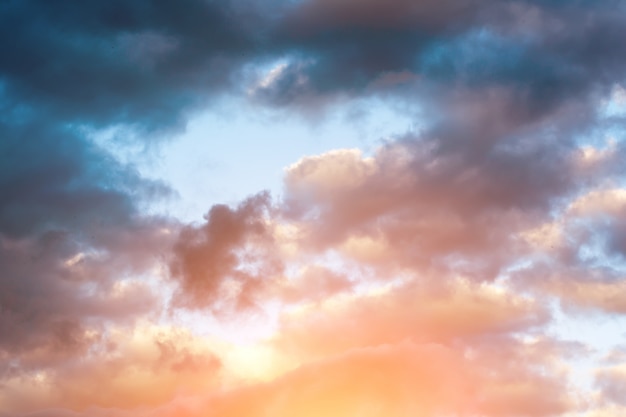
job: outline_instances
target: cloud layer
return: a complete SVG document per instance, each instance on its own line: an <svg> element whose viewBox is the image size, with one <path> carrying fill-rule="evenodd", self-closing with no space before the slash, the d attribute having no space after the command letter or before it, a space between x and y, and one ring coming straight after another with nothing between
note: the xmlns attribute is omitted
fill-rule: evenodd
<svg viewBox="0 0 626 417"><path fill-rule="evenodd" d="M113 1L101 4L32 1L0 4L0 198L0 416L40 417L309 416L603 416L622 415L626 409L626 371L620 346L604 346L578 335L568 340L559 319L623 322L626 305L624 257L626 253L623 125L625 118L626 10L620 1L337 0L267 1ZM273 196L262 190L239 203L213 205L199 222L184 225L174 214L158 215L158 203L177 194L164 179L148 178L133 161L120 158L120 151L135 146L157 154L199 113L217 110L225 97L233 97L260 111L322 123L325 116L365 108L376 100L414 118L416 127L382 139L373 151L342 148L303 157L284 168L282 193ZM197 330L213 317L244 334L247 320L265 323L269 337L245 343Z"/></svg>

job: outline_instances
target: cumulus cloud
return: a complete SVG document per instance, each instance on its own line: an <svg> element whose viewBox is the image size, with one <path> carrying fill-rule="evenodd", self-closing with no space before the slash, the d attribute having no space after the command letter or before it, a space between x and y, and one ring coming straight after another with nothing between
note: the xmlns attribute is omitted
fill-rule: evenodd
<svg viewBox="0 0 626 417"><path fill-rule="evenodd" d="M180 281L180 290L176 296L180 304L190 307L198 307L217 306L231 298L238 307L254 306L255 289L262 286L280 272L281 266L280 260L273 257L271 248L273 239L270 225L266 223L264 216L270 207L269 194L263 193L245 200L234 210L224 205L215 205L205 217L206 223L198 228L190 227L182 230L174 249L174 256L171 266L171 271L174 278Z"/></svg>

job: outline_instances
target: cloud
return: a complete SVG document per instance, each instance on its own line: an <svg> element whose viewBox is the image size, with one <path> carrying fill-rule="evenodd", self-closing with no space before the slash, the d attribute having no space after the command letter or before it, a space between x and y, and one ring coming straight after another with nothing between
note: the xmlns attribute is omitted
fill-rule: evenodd
<svg viewBox="0 0 626 417"><path fill-rule="evenodd" d="M616 54L605 52L621 50L623 11L613 8L610 2L554 2L537 0L502 2L463 0L415 2L399 0L391 3L377 0L332 2L324 0L299 1L285 9L275 31L274 50L278 56L295 58L295 63L275 77L271 87L272 94L266 97L268 103L307 107L322 95L333 101L338 97L356 97L384 92L386 88L372 88L380 78L390 73L408 73L416 75L416 83L394 92L395 97L404 97L410 102L427 102L431 97L429 91L433 85L462 86L480 89L491 86L505 86L526 97L530 109L541 111L560 106L564 101L586 96L598 88L603 89L618 81L625 62Z"/></svg>
<svg viewBox="0 0 626 417"><path fill-rule="evenodd" d="M417 414L434 417L442 414L503 416L510 415L547 416L570 411L573 403L565 394L560 383L539 374L517 373L522 369L505 365L497 374L486 370L480 362L470 361L454 349L435 344L418 345L406 342L395 345L386 345L352 350L301 366L270 382L194 397L181 396L162 406L155 408L141 408L128 411L112 409L93 409L88 411L89 415L163 417L212 415L218 417L225 417L251 414L283 416L296 414L306 416L320 415L339 416L358 413L367 416L392 415L405 416Z"/></svg>
<svg viewBox="0 0 626 417"><path fill-rule="evenodd" d="M575 97L584 97L597 88L610 87L618 80L625 63L619 53L623 31L623 10L611 7L611 1L570 3L535 0L508 2L461 0L415 2L394 0L393 5L378 0L333 2L324 0L292 2L275 1L263 6L245 0L224 2L187 0L175 7L157 2L141 2L132 6L119 1L97 6L75 6L65 2L51 6L32 1L2 6L3 28L8 54L19 58L0 62L3 78L3 93L9 101L19 101L24 109L44 109L48 115L68 121L96 124L129 124L148 130L184 125L187 115L223 92L241 92L240 82L245 79L245 69L262 62L285 59L290 62L259 90L262 101L283 106L314 98L368 95L386 90L379 81L391 74L413 74L424 89L402 89L409 92L408 100L428 100L428 85L442 83L478 87L502 85L526 95L532 109L549 109ZM38 24L28 24L34 16Z"/></svg>
<svg viewBox="0 0 626 417"><path fill-rule="evenodd" d="M558 296L564 305L570 307L577 309L593 309L610 313L622 314L626 313L626 306L624 302L624 297L626 294L626 288L622 280L600 272L591 270L586 272L573 270L567 277L563 276L556 278L547 276L543 278L552 279L545 285L548 291Z"/></svg>
<svg viewBox="0 0 626 417"><path fill-rule="evenodd" d="M529 149L510 149L494 147L482 155L466 149L462 143L449 144L455 148L444 149L449 145L442 141L422 141L418 139L383 146L373 157L364 157L353 151L336 151L325 155L305 158L289 168L286 175L285 214L306 232L301 244L317 249L342 248L344 254L356 256L360 262L376 262L383 265L422 266L445 263L452 257L475 264L482 279L491 279L501 265L523 249L515 240L515 234L545 218L552 203L561 195L568 193L575 174L568 178L566 172L572 172L567 150L559 151L558 159L543 159L540 154L552 151L541 143L529 144ZM375 246L371 260L366 259L367 253L363 241ZM506 253L498 251L506 246Z"/></svg>
<svg viewBox="0 0 626 417"><path fill-rule="evenodd" d="M530 299L514 296L506 291L483 284L476 284L464 279L447 279L443 277L415 277L411 283L363 296L352 295L330 299L318 306L306 307L282 318L282 327L274 340L279 351L295 355L296 360L304 360L308 357L322 357L343 352L352 349L399 343L408 340L418 343L436 343L453 344L462 340L471 345L473 341L519 331L542 325L550 316L544 308ZM368 323L367 327L358 323Z"/></svg>
<svg viewBox="0 0 626 417"><path fill-rule="evenodd" d="M215 415L225 416L246 414L255 410L264 414L283 415L297 414L305 416L322 414L332 416L349 414L378 415L385 412L394 415L414 414L433 415L460 410L469 402L467 380L455 354L439 346L420 346L405 345L396 347L388 346L354 351L303 367L268 385L253 389L244 394L234 393L221 404L216 402Z"/></svg>
<svg viewBox="0 0 626 417"><path fill-rule="evenodd" d="M625 63L625 9L612 0L568 2L540 0L494 1L320 0L256 2L186 0L175 3L147 1L94 4L5 2L0 11L0 189L0 408L27 416L131 416L338 415L425 415L546 416L583 411L565 362L585 348L550 337L551 300L557 299L564 314L595 312L621 318L626 311L622 269L626 243L623 179L623 117L619 111ZM190 116L229 94L283 111L286 116L377 98L414 113L420 128L389 138L370 154L351 148L302 157L286 169L282 195L257 194L234 205L214 204L201 223L182 225L175 219L151 215L145 206L173 193L166 184L143 177L133 165L122 163L93 138L108 130L122 131L111 147L126 142L148 147L182 130ZM166 327L164 322L208 330L185 315L212 313L222 320L256 312L266 313L278 332L258 345L282 360L262 382L236 382L209 342L191 331ZM622 408L623 368L616 362L596 373L599 401L589 415L617 414Z"/></svg>
<svg viewBox="0 0 626 417"><path fill-rule="evenodd" d="M39 375L48 375L72 364L79 356L88 356L106 339L111 326L126 326L143 317L158 316L163 297L158 290L159 263L166 259L179 225L177 221L144 213L145 204L172 194L166 184L144 178L132 165L122 163L92 140L103 129L122 127L123 132L143 143L155 142L163 129L180 128L186 112L206 99L195 92L200 84L213 93L228 77L229 62L246 46L246 36L225 21L225 9L215 4L191 1L185 12L172 19L179 9L147 2L130 6L122 2L93 7L77 6L62 1L54 6L36 2L6 3L0 6L2 45L7 54L0 58L0 178L0 369L3 386L21 378L34 382Z"/></svg>
<svg viewBox="0 0 626 417"><path fill-rule="evenodd" d="M174 248L173 258L170 267L173 278L179 281L180 288L175 297L179 305L191 308L214 307L219 308L228 308L229 300L237 307L251 307L255 304L256 289L281 271L280 260L272 257L272 230L265 220L266 213L271 207L268 193L262 193L244 200L235 210L223 204L212 207L205 217L206 223L197 228L192 226L182 230Z"/></svg>
<svg viewBox="0 0 626 417"><path fill-rule="evenodd" d="M106 327L112 323L133 322L137 317L152 313L158 298L145 277L158 262L159 255L168 252L170 232L177 227L176 221L142 213L142 204L169 196L171 191L165 184L144 178L131 166L118 161L108 152L93 142L85 120L64 118L47 107L44 97L48 91L38 82L49 82L55 71L38 66L36 57L28 55L54 53L43 45L37 51L23 44L24 50L13 59L0 62L1 79L0 104L3 110L0 122L0 225L0 368L7 378L47 370L88 353L92 344L99 342ZM3 5L0 19L6 20L3 30L20 21L20 6L8 3ZM45 27L25 24L24 30L16 30L14 47L21 42L34 41L24 32L42 30L39 34L46 39ZM22 81L37 94L30 98L18 91ZM63 97L79 109L83 104L73 102L69 88ZM63 104L54 102L51 106L62 112ZM19 81L15 77L41 77ZM74 78L71 87L77 87L79 79Z"/></svg>
<svg viewBox="0 0 626 417"><path fill-rule="evenodd" d="M326 267L319 265L307 265L301 269L296 277L289 277L282 281L277 282L276 289L278 299L285 303L312 302L318 302L349 291L353 289L354 283L344 274L333 271Z"/></svg>
<svg viewBox="0 0 626 417"><path fill-rule="evenodd" d="M562 307L572 312L585 313L592 311L620 315L624 313L624 286L620 264L623 259L623 254L616 243L620 239L623 214L623 190L602 184L582 192L555 212L552 220L524 233L525 237L534 246L534 254L528 258L534 260L526 266L518 270L514 275L519 288L535 289L539 294L556 296L560 300Z"/></svg>
<svg viewBox="0 0 626 417"><path fill-rule="evenodd" d="M151 249L164 250L165 245L159 248L158 240L164 243L162 237L147 228L130 231L137 234L119 246L98 246L97 252L92 252L93 248L74 241L75 234L61 230L44 232L39 236L16 240L0 237L0 262L2 269L0 300L0 366L3 388L12 379L27 380L66 366L81 357L90 355L94 347L103 341L110 326L131 324L139 318L154 314L160 300L150 283L140 277L153 263L153 253L146 253L147 248L141 248L144 239L154 239Z"/></svg>
<svg viewBox="0 0 626 417"><path fill-rule="evenodd" d="M142 2L132 5L121 2L90 6L77 6L67 2L58 3L53 6L37 2L9 3L2 6L3 39L13 39L3 43L3 49L16 58L0 61L5 96L9 100L19 101L24 108L44 110L48 116L61 120L105 126L109 124L128 124L150 130L184 125L184 113L206 101L207 97L197 93L200 87L208 96L229 85L234 64L252 48L251 32L242 30L244 17L234 18L229 4L191 0L174 7L158 2Z"/></svg>
<svg viewBox="0 0 626 417"><path fill-rule="evenodd" d="M136 410L135 415L172 417L176 415L195 416L205 415L209 411L213 416L225 417L251 414L283 416L296 414L304 416L324 415L335 416L358 413L369 416L391 413L405 415L417 413L427 416L434 416L441 412L453 412L461 409L470 401L468 381L457 366L459 359L453 352L438 346L416 346L408 345L361 350L326 360L298 369L271 383L258 385L207 397L199 401L187 401L183 399L153 411ZM112 410L104 410L102 416L121 416L129 414ZM411 390L404 389L408 383L412 386Z"/></svg>
<svg viewBox="0 0 626 417"><path fill-rule="evenodd" d="M622 406L626 405L624 398L624 392L626 392L626 370L623 364L598 370L596 374L596 384L601 389L604 400L610 403Z"/></svg>
<svg viewBox="0 0 626 417"><path fill-rule="evenodd" d="M61 407L77 410L97 407L131 409L137 407L148 407L153 408L170 401L178 395L198 395L214 387L221 377L221 362L212 351L212 347L206 339L195 337L184 329L142 324L130 327L109 327L106 333L90 344L89 352L75 353L72 358L61 365L20 375L4 375L3 388L0 398L4 409L14 411Z"/></svg>
<svg viewBox="0 0 626 417"><path fill-rule="evenodd" d="M139 211L139 202L168 193L167 188L161 184L142 179L135 171L118 163L108 153L83 140L73 129L41 125L24 126L3 124L0 128L6 135L0 145L2 179L0 183L0 261L2 267L0 302L0 362L2 367L13 373L17 368L31 369L86 352L107 320L125 321L150 312L157 300L148 284L136 277L152 268L159 254L167 251L170 230L176 227L174 222L154 216L143 216Z"/></svg>

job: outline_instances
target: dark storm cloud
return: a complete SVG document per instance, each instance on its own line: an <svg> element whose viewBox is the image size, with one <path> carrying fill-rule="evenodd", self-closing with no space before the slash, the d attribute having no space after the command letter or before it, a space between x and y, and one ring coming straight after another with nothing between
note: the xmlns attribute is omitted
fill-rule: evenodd
<svg viewBox="0 0 626 417"><path fill-rule="evenodd" d="M531 106L539 110L558 106L563 100L584 96L595 89L605 87L621 78L626 62L623 43L626 11L617 1L586 2L538 1L508 1L504 2L460 0L415 2L401 0L386 2L377 0L361 1L342 1L310 0L296 3L285 13L276 32L275 43L291 53L294 64L276 78L274 87L268 89L260 98L278 105L307 101L307 95L296 94L305 90L309 97L321 94L331 96L339 92L352 96L380 91L377 81L390 75L405 72L414 73L421 87L435 84L467 86L477 88L498 85L516 89L527 95ZM428 98L414 89L407 89L411 100ZM292 79L301 79L301 83L292 83Z"/></svg>
<svg viewBox="0 0 626 417"><path fill-rule="evenodd" d="M271 2L264 6L246 0L221 2L186 0L175 4L157 1L123 2L78 5L68 2L7 2L2 5L2 49L6 52L0 60L5 96L19 101L25 109L40 108L67 120L104 124L129 123L145 128L183 126L188 112L198 108L216 94L227 91L241 91L242 84L250 81L240 71L249 64L286 57L292 61L270 84L256 90L259 100L284 106L320 96L371 94L380 89L381 81L399 73L414 73L420 85L458 83L468 86L505 85L524 91L538 109L557 105L562 99L584 95L595 87L616 81L626 63L622 40L625 36L623 7L614 1L499 1L453 0L416 2L404 0L331 1ZM413 100L424 94L411 90Z"/></svg>
<svg viewBox="0 0 626 417"><path fill-rule="evenodd" d="M82 232L88 235L90 229L100 226L121 227L130 224L136 211L135 200L167 195L168 191L164 185L142 179L136 171L117 162L113 157L86 140L75 130L35 121L25 124L13 124L6 121L0 124L1 139L0 148L0 231L13 238L18 238L50 229L71 227L74 232Z"/></svg>
<svg viewBox="0 0 626 417"><path fill-rule="evenodd" d="M4 2L0 10L0 48L4 51L0 60L0 76L4 86L3 94L10 100L18 101L26 110L45 111L47 116L63 120L100 124L129 123L144 128L168 127L172 124L182 123L181 114L207 98L197 92L220 90L230 85L233 64L251 49L251 42L245 30L246 21L243 10L238 20L228 13L228 4L220 2L189 1L173 3L155 1L129 2L118 1L94 4L28 1L24 2Z"/></svg>
<svg viewBox="0 0 626 417"><path fill-rule="evenodd" d="M68 2L11 1L0 4L0 107L3 113L0 119L0 155L2 159L0 187L0 231L11 237L21 237L50 228L67 228L83 232L95 223L121 226L132 224L137 213L136 201L168 192L163 185L148 182L130 167L123 166L110 155L90 142L86 133L118 124L126 124L145 132L179 125L185 112L208 97L197 90L209 91L226 87L231 74L231 62L241 59L237 55L251 47L250 34L235 22L246 17L246 8L235 9L225 3L196 1L174 4L167 2L111 2L87 5ZM155 136L146 134L139 140L150 140Z"/></svg>

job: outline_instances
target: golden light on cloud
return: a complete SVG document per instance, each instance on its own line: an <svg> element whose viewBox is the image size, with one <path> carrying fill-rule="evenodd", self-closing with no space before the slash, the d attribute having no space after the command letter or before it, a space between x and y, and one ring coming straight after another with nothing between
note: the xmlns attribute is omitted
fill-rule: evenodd
<svg viewBox="0 0 626 417"><path fill-rule="evenodd" d="M295 1L215 0L74 2L0 1L0 257L0 417L613 417L626 415L626 170L626 48L626 10L614 1L486 0L303 0Z"/></svg>

